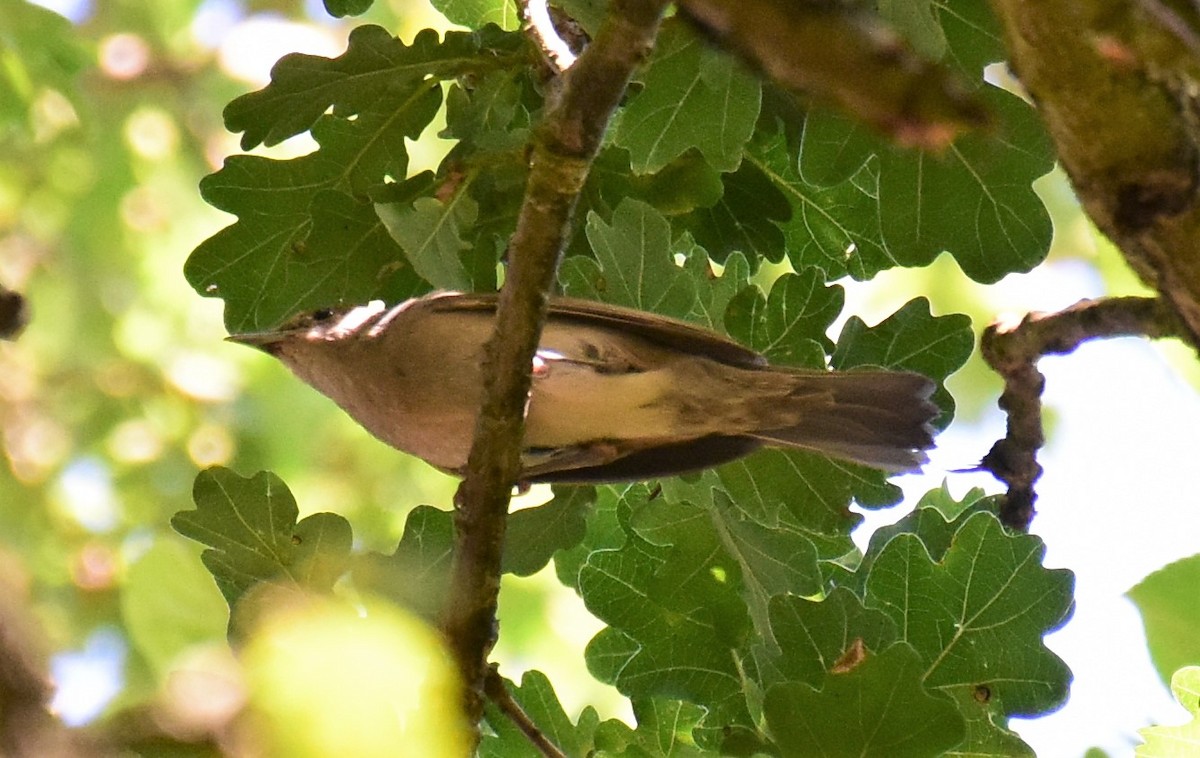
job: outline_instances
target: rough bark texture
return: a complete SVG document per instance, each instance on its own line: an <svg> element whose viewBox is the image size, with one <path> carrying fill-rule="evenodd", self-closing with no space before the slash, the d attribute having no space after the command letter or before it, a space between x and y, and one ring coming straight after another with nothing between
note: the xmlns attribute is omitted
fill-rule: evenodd
<svg viewBox="0 0 1200 758"><path fill-rule="evenodd" d="M1008 416L1006 437L995 444L981 464L1009 486L1000 508L1000 518L1007 526L1026 532L1035 513L1035 483L1043 471L1035 456L1044 442L1041 397L1045 381L1036 364L1042 356L1072 352L1084 342L1095 339L1128 336L1162 337L1177 336L1178 326L1173 313L1161 298L1125 297L1082 301L1057 313L1030 313L1019 322L992 324L983 334L980 347L984 359L1005 380L1005 388L998 403Z"/></svg>
<svg viewBox="0 0 1200 758"><path fill-rule="evenodd" d="M1111 238L1144 281L1158 291L1178 317L1186 340L1200 347L1200 123L1197 101L1200 66L1194 31L1200 18L1185 2L1170 6L1161 0L991 0L1006 32L1011 66L1039 108L1055 142L1060 159L1088 215Z"/></svg>

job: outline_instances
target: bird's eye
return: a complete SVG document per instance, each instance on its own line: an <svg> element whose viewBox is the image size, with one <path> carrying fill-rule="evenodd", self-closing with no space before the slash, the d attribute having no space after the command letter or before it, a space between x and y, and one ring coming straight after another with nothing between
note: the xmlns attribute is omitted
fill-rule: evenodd
<svg viewBox="0 0 1200 758"><path fill-rule="evenodd" d="M311 316L314 322L323 322L331 319L334 315L333 309L327 308L323 308L313 312Z"/></svg>

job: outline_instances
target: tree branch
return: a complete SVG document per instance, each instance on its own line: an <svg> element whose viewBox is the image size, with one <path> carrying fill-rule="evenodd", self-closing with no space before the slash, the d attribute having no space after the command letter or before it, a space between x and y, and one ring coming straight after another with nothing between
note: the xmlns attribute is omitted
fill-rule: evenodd
<svg viewBox="0 0 1200 758"><path fill-rule="evenodd" d="M959 133L987 124L987 113L977 98L945 67L921 58L865 4L784 0L678 0L679 12L704 32L787 90L829 101L902 144L936 150L946 148Z"/></svg>
<svg viewBox="0 0 1200 758"><path fill-rule="evenodd" d="M998 441L984 458L982 465L1010 487L999 512L1002 522L1014 529L1026 531L1034 514L1035 482L1043 472L1035 455L1044 442L1040 396L1044 387L1044 377L1036 368L1037 361L1045 355L1070 353L1085 341L1100 338L1130 336L1166 337L1178 335L1178 325L1171 308L1159 298L1124 297L1096 300L1086 300L1057 313L1031 313L1018 323L994 324L986 329L981 340L981 352L985 360L1006 382L998 405L1008 413L1007 436Z"/></svg>
<svg viewBox="0 0 1200 758"><path fill-rule="evenodd" d="M577 59L577 55L568 42L560 36L555 26L547 0L524 0L523 5L523 13L530 35L535 41L546 60L556 73L560 73L570 68Z"/></svg>
<svg viewBox="0 0 1200 758"><path fill-rule="evenodd" d="M456 496L456 545L448 606L441 622L466 686L466 716L476 724L482 715L487 658L496 638L496 605L499 588L501 553L509 498L519 472L524 409L529 390L531 366L545 316L548 292L552 288L578 196L611 116L624 93L633 70L650 52L667 0L615 0L595 40L563 78L560 93L532 138L528 183L515 234L510 243L507 277L499 298L495 331L486 346L484 398L465 478Z"/></svg>
<svg viewBox="0 0 1200 758"><path fill-rule="evenodd" d="M85 734L68 729L49 709L52 686L47 672L44 651L40 648L45 636L31 616L26 595L7 575L0 575L0 755L16 758L51 755L69 758L100 755L102 751Z"/></svg>
<svg viewBox="0 0 1200 758"><path fill-rule="evenodd" d="M1005 29L1012 67L1039 108L1082 205L1099 228L1115 242L1128 262L1178 316L1181 337L1200 348L1200 256L1195 254L1195 241L1200 238L1200 114L1195 95L1200 69L1194 50L1194 34L1175 3L1167 16L1158 0L991 0ZM1195 24L1197 13L1187 14Z"/></svg>
<svg viewBox="0 0 1200 758"><path fill-rule="evenodd" d="M489 666L485 682L486 693L495 705L516 725L542 754L548 758L566 758L566 754L559 749L537 726L511 695L503 679L494 666Z"/></svg>

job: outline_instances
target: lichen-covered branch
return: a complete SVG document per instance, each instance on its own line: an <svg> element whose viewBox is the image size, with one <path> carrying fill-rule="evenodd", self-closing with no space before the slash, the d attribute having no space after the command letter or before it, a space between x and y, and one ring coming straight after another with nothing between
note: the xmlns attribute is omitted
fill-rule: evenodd
<svg viewBox="0 0 1200 758"><path fill-rule="evenodd" d="M611 116L620 101L635 68L650 52L667 0L613 0L607 18L594 42L561 79L561 91L533 136L530 152L530 172L523 205L510 246L506 281L499 298L496 328L486 347L484 399L464 482L456 495L456 542L449 601L441 623L467 687L466 715L473 724L481 718L488 656L496 638L496 605L500 579L500 562L509 497L519 472L524 408L529 389L531 366L545 316L547 301L578 197Z"/></svg>
<svg viewBox="0 0 1200 758"><path fill-rule="evenodd" d="M1006 32L1011 66L1039 108L1082 205L1100 229L1114 241L1130 264L1178 316L1183 338L1200 347L1200 188L1200 63L1187 30L1195 29L1200 18L1194 7L1176 3L1169 22L1164 21L1161 4L1149 0L991 0Z"/></svg>
<svg viewBox="0 0 1200 758"><path fill-rule="evenodd" d="M1124 297L1097 300L1086 300L1057 313L1031 313L1017 323L1000 323L989 326L982 336L981 351L985 360L1005 380L1005 388L998 403L1008 416L1006 437L998 441L984 459L981 465L1007 484L1009 489L1001 507L1001 521L1015 529L1026 531L1034 514L1035 484L1042 471L1037 461L1037 452L1044 443L1041 398L1045 377L1037 370L1037 361L1044 355L1069 353L1090 339L1125 336L1163 337L1176 335L1178 328L1173 311L1158 298Z"/></svg>

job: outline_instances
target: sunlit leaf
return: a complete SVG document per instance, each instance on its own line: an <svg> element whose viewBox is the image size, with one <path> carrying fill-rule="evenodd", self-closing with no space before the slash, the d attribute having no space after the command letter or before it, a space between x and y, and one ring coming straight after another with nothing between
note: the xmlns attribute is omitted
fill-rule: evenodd
<svg viewBox="0 0 1200 758"><path fill-rule="evenodd" d="M471 28L479 28L489 23L495 24L506 30L518 29L521 20L515 0L431 0L431 5L441 12L451 22Z"/></svg>
<svg viewBox="0 0 1200 758"><path fill-rule="evenodd" d="M1200 627L1200 609L1196 601L1196 589L1200 584L1200 556L1192 556L1172 563L1149 575L1127 592L1141 614L1150 654L1156 670L1165 683L1171 680L1177 670L1200 661L1200 646L1193 631Z"/></svg>
<svg viewBox="0 0 1200 758"><path fill-rule="evenodd" d="M376 598L367 598L358 607L327 600L280 598L263 622L256 627L243 655L258 736L270 746L269 754L313 758L341 754L368 757L395 756L398 745L412 755L464 755L468 750L470 729L461 712L462 686L441 635L423 621Z"/></svg>
<svg viewBox="0 0 1200 758"><path fill-rule="evenodd" d="M1171 689L1177 701L1191 714L1192 718L1189 722L1180 726L1154 726L1138 730L1145 742L1137 747L1135 754L1138 758L1184 758L1195 754L1200 747L1200 697L1200 667L1190 666L1176 671L1171 680Z"/></svg>
<svg viewBox="0 0 1200 758"><path fill-rule="evenodd" d="M164 675L179 655L194 645L223 641L228 619L227 607L208 574L192 552L185 549L178 540L160 539L129 567L120 599L122 617L131 640L141 655L160 675Z"/></svg>
<svg viewBox="0 0 1200 758"><path fill-rule="evenodd" d="M441 41L432 29L422 30L408 46L380 26L366 25L353 29L345 52L335 59L296 53L285 56L272 68L272 82L264 89L236 98L225 110L225 124L230 131L243 132L242 149L246 151L259 144L273 145L306 130L331 108L339 118L370 112L390 112L415 93L427 89L430 79L449 79L474 69L488 67L496 55L512 55L522 43L519 36L502 34L493 28L479 33L448 32Z"/></svg>

